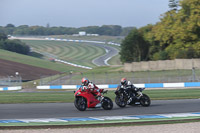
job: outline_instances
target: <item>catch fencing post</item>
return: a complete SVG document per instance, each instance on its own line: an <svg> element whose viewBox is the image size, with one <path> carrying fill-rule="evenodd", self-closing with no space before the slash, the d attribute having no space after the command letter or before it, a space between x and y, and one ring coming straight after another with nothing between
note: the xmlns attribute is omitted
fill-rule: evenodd
<svg viewBox="0 0 200 133"><path fill-rule="evenodd" d="M193 82L196 81L195 67L193 67L192 70L192 78L193 76L192 80Z"/></svg>

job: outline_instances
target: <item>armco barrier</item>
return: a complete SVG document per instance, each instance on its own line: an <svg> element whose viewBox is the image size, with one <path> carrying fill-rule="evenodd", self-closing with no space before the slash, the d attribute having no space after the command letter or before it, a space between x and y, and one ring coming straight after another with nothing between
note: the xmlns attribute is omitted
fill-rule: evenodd
<svg viewBox="0 0 200 133"><path fill-rule="evenodd" d="M0 88L0 91L6 91L11 90L9 91L14 90L21 90L23 88L21 86L17 86L15 87L6 87Z"/></svg>
<svg viewBox="0 0 200 133"><path fill-rule="evenodd" d="M183 87L181 88L186 87L200 87L200 82L185 82L183 83L154 83L138 84L134 84L136 87L141 88L145 88L143 87L148 88L176 88ZM52 85L48 86L37 86L37 89L75 89L80 87L80 85ZM106 84L104 85L96 85L101 89L116 88L117 88L118 85L116 84Z"/></svg>

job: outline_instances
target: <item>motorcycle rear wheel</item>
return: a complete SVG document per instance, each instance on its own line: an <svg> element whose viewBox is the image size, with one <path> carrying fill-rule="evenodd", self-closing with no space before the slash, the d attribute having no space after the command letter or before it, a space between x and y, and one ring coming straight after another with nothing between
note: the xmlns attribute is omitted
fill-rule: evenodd
<svg viewBox="0 0 200 133"><path fill-rule="evenodd" d="M111 99L107 97L103 97L105 98L102 100L102 108L105 110L111 110L113 107L113 103Z"/></svg>
<svg viewBox="0 0 200 133"><path fill-rule="evenodd" d="M87 107L87 100L83 97L76 97L74 103L75 107L80 111L85 111Z"/></svg>
<svg viewBox="0 0 200 133"><path fill-rule="evenodd" d="M145 94L143 94L143 95L140 99L140 104L145 107L146 107L150 106L151 102L150 98L148 98L150 97Z"/></svg>

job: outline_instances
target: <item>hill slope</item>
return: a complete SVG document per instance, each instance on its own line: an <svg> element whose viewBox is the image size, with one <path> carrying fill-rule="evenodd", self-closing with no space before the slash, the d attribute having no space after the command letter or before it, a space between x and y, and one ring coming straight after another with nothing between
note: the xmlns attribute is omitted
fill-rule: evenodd
<svg viewBox="0 0 200 133"><path fill-rule="evenodd" d="M2 59L16 62L29 65L37 67L45 68L49 68L48 69L62 72L66 72L70 71L79 72L84 70L85 69L73 67L69 65L57 63L52 62L48 61L33 57L20 54L19 54L12 52L0 49L0 59Z"/></svg>
<svg viewBox="0 0 200 133"><path fill-rule="evenodd" d="M53 75L61 73L58 71L48 69L37 67L32 66L25 64L15 62L6 60L0 59L0 71L1 69L0 74L0 76L6 77L9 76L14 76L17 71L22 78L22 80L33 80L38 79L41 77L39 76L46 75Z"/></svg>

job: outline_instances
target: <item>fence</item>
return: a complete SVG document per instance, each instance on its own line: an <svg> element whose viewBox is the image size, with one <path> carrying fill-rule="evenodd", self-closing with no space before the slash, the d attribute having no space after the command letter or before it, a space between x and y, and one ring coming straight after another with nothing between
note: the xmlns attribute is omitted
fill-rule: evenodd
<svg viewBox="0 0 200 133"><path fill-rule="evenodd" d="M0 87L17 86L21 86L22 82L22 80L21 76L16 76L18 75L14 76L10 76L4 77L0 77Z"/></svg>
<svg viewBox="0 0 200 133"><path fill-rule="evenodd" d="M51 76L41 77L40 81L40 85L80 85L82 77L86 77L96 84L119 84L122 77L126 77L129 80L134 83L164 83L183 82L199 82L200 80L200 70L190 69L192 70L180 70L160 71L154 71L134 72L126 72L100 73L89 73L73 74L67 73L64 75Z"/></svg>

